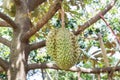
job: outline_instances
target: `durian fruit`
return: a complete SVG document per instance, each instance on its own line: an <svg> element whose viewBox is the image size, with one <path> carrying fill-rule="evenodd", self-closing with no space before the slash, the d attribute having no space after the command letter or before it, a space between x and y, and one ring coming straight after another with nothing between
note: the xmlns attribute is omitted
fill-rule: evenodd
<svg viewBox="0 0 120 80"><path fill-rule="evenodd" d="M46 42L47 53L49 54L56 63L58 67L65 70L68 69L74 65L75 65L78 60L79 57L81 52L80 53L80 49L76 38L74 34L68 30L63 27L62 28L51 30L48 35Z"/></svg>
<svg viewBox="0 0 120 80"><path fill-rule="evenodd" d="M54 61L56 59L56 55L57 57L55 50L56 52L55 47L55 45L56 41L55 43L56 39L55 41L56 32L57 30L55 28L53 31L52 29L49 33L49 36L47 38L46 45L47 49L47 53L49 53L49 54L53 59Z"/></svg>

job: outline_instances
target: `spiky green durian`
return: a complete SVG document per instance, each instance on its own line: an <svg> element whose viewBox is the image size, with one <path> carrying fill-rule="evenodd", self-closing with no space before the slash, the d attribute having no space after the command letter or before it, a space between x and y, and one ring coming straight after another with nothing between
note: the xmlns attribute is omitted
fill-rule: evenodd
<svg viewBox="0 0 120 80"><path fill-rule="evenodd" d="M52 29L49 33L49 34L47 38L46 45L47 49L47 53L49 53L50 57L51 55L54 61L56 59L56 55L55 44L55 38L56 32L57 30L55 28L53 31Z"/></svg>
<svg viewBox="0 0 120 80"><path fill-rule="evenodd" d="M76 38L73 33L66 29L62 27L63 28L60 28L56 30L57 29L50 31L50 33L48 35L46 42L47 52L52 58L56 63L59 68L64 69L68 69L74 65L75 65L78 60L80 53L80 49L77 41Z"/></svg>

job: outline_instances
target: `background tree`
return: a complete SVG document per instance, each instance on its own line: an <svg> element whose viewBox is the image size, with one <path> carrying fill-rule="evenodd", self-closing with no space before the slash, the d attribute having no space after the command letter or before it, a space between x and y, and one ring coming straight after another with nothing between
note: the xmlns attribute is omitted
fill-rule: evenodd
<svg viewBox="0 0 120 80"><path fill-rule="evenodd" d="M0 44L0 70L3 79L6 73L7 75L8 80L26 80L26 78L28 71L33 70L35 71L32 72L36 72L34 69L40 69L43 74L45 72L48 76L50 73L53 78L54 74L54 70L52 74L49 70L42 70L47 68L59 70L59 69L55 64L51 63L51 59L49 55L44 51L45 49L45 43L46 37L49 31L53 28L59 28L61 25L60 14L59 10L62 4L63 9L64 7L65 13L65 22L66 28L67 28L75 34L79 39L80 46L83 51L81 54L80 58L80 62L78 62L77 67L75 66L68 70L68 71L85 73L91 73L98 74L98 75L103 72L107 72L109 75L108 74L109 79L112 79L109 76L113 75L113 71L118 71L120 68L118 65L114 66L116 63L113 62L118 61L111 55L113 55L118 52L119 52L119 43L120 33L118 13L119 7L119 0L116 5L115 4L117 0L111 0L113 1L106 0L102 2L102 0L83 0L85 1L79 0L26 0L0 0L1 1L0 14L0 19L1 17L0 24L0 42L3 44ZM71 73L66 74L66 72L62 72L58 71L58 74L69 76L66 78L73 80L71 76L74 76L74 80L77 77ZM102 20L98 21L102 16L103 20L105 15L105 20L110 23L110 26L105 24ZM114 32L112 31L116 31L114 35L117 40L113 39L111 39L110 34ZM92 77L89 75L80 74L83 78L87 78L84 76ZM65 78L59 75L60 76L58 76L60 80L65 79ZM97 48L97 50L93 50L96 52L91 52L91 50ZM119 74L120 73L115 73L115 75ZM40 48L44 47L44 49ZM104 79L104 75L102 75L103 77ZM105 54L110 53L107 55ZM112 8L114 6L116 7ZM100 35L97 34L99 33ZM97 76L96 74L95 77Z"/></svg>

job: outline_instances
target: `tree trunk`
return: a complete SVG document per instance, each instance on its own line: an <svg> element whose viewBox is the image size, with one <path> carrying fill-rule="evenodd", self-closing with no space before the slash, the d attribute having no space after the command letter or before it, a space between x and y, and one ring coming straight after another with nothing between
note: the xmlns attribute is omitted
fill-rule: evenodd
<svg viewBox="0 0 120 80"><path fill-rule="evenodd" d="M18 42L20 43L16 43L18 44L16 45L15 46L16 42L13 42L14 47L13 45L14 49L13 48L11 52L13 53L10 55L10 66L8 72L8 80L26 80L26 65L27 63L25 57L25 51L26 53L25 49L26 45L22 43Z"/></svg>
<svg viewBox="0 0 120 80"><path fill-rule="evenodd" d="M29 40L25 40L24 41L23 36L30 28L32 26L30 20L27 15L28 14L27 9L26 0L20 0L22 1L18 3L20 4L16 4L16 12L15 23L20 27L18 28L13 30L13 38L11 47L10 62L8 72L7 71L8 76L8 80L26 80L27 70L27 62L29 51L30 53L29 46Z"/></svg>
<svg viewBox="0 0 120 80"><path fill-rule="evenodd" d="M27 61L29 50L29 46L28 41L26 42L22 41L22 36L24 32L25 31L21 29L20 31L19 29L14 31L13 39L11 47L10 62L9 66L10 64L8 71L8 80L26 80L26 76L27 72L26 71ZM20 21L21 23L21 20Z"/></svg>

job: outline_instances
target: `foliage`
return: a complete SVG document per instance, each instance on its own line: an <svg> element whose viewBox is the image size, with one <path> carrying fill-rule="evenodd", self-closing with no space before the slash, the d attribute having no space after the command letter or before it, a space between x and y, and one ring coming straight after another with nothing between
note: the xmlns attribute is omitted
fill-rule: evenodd
<svg viewBox="0 0 120 80"><path fill-rule="evenodd" d="M116 56L120 55L118 54L120 50L119 45L116 41L112 34L110 30L102 20L99 20L98 22L86 29L83 33L78 35L77 37L79 38L79 45L83 52L80 57L80 59L77 65L77 66L81 67L81 66L86 68L103 67L105 66L104 61L102 57L102 52L100 47L100 43L96 38L98 37L98 33L102 34L103 41L106 49L108 58L109 58L109 62L110 66L114 66L118 60L119 58L115 56L118 55ZM97 13L97 11L102 10L105 5L110 1L108 0L64 0L63 4L62 4L65 11L65 22L66 28L73 32L77 30L79 25L83 24L86 21ZM40 30L34 35L30 38L30 44L44 40L45 40L48 33L51 29L55 28L59 28L61 27L61 23L60 14L59 12L55 14L55 15L48 23L44 25L45 26ZM116 34L116 35L120 40L120 22L119 24L120 18L119 19L120 14L119 9L120 1L118 0L117 4L114 6L112 10L108 12L105 16L106 21L109 23L112 29ZM42 4L29 14L29 18L31 19L31 22L35 25L49 9L50 4L52 4L54 0L48 0ZM44 48L36 50L31 51L29 56L29 60L28 63L51 62L51 57L47 54L45 46ZM11 0L0 0L1 4L0 2L0 11L5 13L9 16L14 19L15 15L15 5L13 1ZM77 80L77 73L58 70L58 80ZM11 28L7 28L4 27L0 28L0 36L5 38L9 40L12 40L13 34L13 32ZM1 57L6 60L9 61L9 60L10 49L4 45L2 44L0 44L0 57ZM80 77L86 80L91 80L93 79L92 74L86 74L82 73ZM51 70L47 71L50 73L52 77L56 74L56 71ZM115 79L119 78L120 76L120 74L119 73L115 73ZM5 77L5 73L1 73L0 75L0 79L2 76L3 80ZM107 77L107 75L102 75L102 78L100 79L105 80ZM94 75L95 77L95 79L97 79L96 75ZM33 72L30 73L34 73L34 70ZM10 2L10 4L7 3Z"/></svg>

